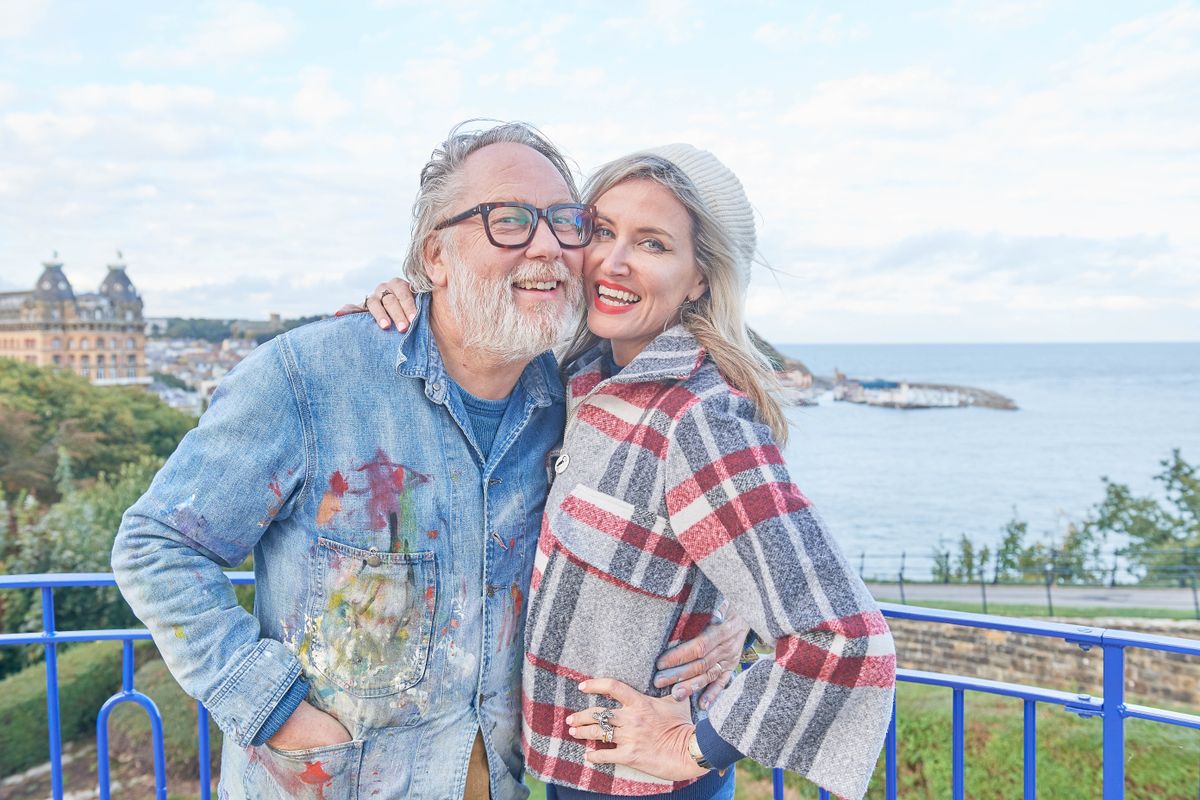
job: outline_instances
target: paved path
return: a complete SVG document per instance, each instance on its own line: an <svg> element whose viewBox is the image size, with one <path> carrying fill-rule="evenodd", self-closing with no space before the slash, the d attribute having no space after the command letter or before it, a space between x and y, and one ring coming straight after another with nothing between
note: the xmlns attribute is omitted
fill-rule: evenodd
<svg viewBox="0 0 1200 800"><path fill-rule="evenodd" d="M1195 607L1191 589L1116 587L1090 587L1056 586L1051 589L1055 607L1142 608L1155 608L1192 611ZM981 599L980 584L941 584L905 583L905 597L908 603L918 603L923 600L940 600L979 603ZM987 598L989 603L1007 604L1046 605L1046 588L1041 585L987 585ZM867 583L875 598L881 601L900 602L900 593L897 583Z"/></svg>

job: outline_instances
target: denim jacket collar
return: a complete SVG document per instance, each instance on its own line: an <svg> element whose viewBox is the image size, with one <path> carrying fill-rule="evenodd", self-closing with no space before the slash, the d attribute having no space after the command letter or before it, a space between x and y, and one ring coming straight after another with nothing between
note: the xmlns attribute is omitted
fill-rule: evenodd
<svg viewBox="0 0 1200 800"><path fill-rule="evenodd" d="M425 395L434 403L444 403L451 378L447 373L431 329L429 308L431 296L428 292L416 295L417 314L408 330L399 334L396 366L397 374L425 379ZM525 367L517 383L533 401L536 407L546 407L557 401L561 402L565 396L554 356L548 352L538 356Z"/></svg>

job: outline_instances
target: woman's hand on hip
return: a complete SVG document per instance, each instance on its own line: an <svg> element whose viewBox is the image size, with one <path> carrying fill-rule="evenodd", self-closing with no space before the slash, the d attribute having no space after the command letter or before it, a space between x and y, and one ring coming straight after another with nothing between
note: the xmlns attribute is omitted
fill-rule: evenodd
<svg viewBox="0 0 1200 800"><path fill-rule="evenodd" d="M666 780L691 780L705 775L707 771L698 766L689 753L688 744L694 731L688 702L676 700L672 697L654 698L642 694L622 682L602 678L588 680L579 685L584 693L606 695L621 704L616 710L597 706L582 710L567 717L570 735L578 739L610 742L615 746L586 751L584 759L593 764L623 764Z"/></svg>
<svg viewBox="0 0 1200 800"><path fill-rule="evenodd" d="M399 276L379 284L366 298L361 305L345 305L334 316L341 316L346 314L368 312L373 316L380 328L386 329L394 325L397 331L405 332L417 314L415 296L408 282Z"/></svg>

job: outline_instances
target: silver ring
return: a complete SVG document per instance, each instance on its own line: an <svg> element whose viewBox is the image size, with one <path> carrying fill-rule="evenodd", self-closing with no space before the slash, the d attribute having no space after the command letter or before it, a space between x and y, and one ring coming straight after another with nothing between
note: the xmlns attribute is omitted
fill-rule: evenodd
<svg viewBox="0 0 1200 800"><path fill-rule="evenodd" d="M603 731L603 741L606 743L612 743L614 734L614 730L611 726L607 726Z"/></svg>
<svg viewBox="0 0 1200 800"><path fill-rule="evenodd" d="M606 726L611 727L611 722L613 715L613 710L610 709L606 709L598 712L593 712L592 717L599 723L602 728Z"/></svg>
<svg viewBox="0 0 1200 800"><path fill-rule="evenodd" d="M723 672L725 671L725 667L724 667L722 662L718 661L715 666L717 667L719 673Z"/></svg>

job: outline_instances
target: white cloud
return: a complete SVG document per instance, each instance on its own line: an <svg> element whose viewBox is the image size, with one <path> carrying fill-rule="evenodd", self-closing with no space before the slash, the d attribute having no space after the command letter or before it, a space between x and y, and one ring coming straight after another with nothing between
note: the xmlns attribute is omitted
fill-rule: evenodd
<svg viewBox="0 0 1200 800"><path fill-rule="evenodd" d="M48 0L13 0L0 4L0 39L17 39L25 36L32 32L45 16L49 6Z"/></svg>
<svg viewBox="0 0 1200 800"><path fill-rule="evenodd" d="M96 118L90 115L47 112L10 112L3 116L4 125L23 143L44 148L56 146L72 140L77 140L86 136L96 128Z"/></svg>
<svg viewBox="0 0 1200 800"><path fill-rule="evenodd" d="M204 111L212 108L216 100L216 93L211 88L191 85L148 84L139 81L124 85L90 84L68 88L58 92L61 104L72 110L111 111L126 109L138 113L155 115L187 109Z"/></svg>
<svg viewBox="0 0 1200 800"><path fill-rule="evenodd" d="M345 98L332 87L330 74L328 70L317 67L308 67L301 72L301 87L292 98L292 107L297 116L312 125L320 127L327 125L350 111L352 106Z"/></svg>
<svg viewBox="0 0 1200 800"><path fill-rule="evenodd" d="M753 32L752 37L755 41L773 47L792 47L808 44L816 44L828 46L839 45L862 39L867 35L861 26L850 26L842 14L824 14L810 11L801 21L794 24L787 24L771 21L763 23Z"/></svg>
<svg viewBox="0 0 1200 800"><path fill-rule="evenodd" d="M232 63L261 56L282 46L292 38L295 27L292 13L286 9L264 7L252 2L237 2L226 0L217 4L214 14L198 23L194 31L184 36L181 42L154 44L132 51L125 59L126 65L137 67L177 67L194 66L219 67Z"/></svg>

